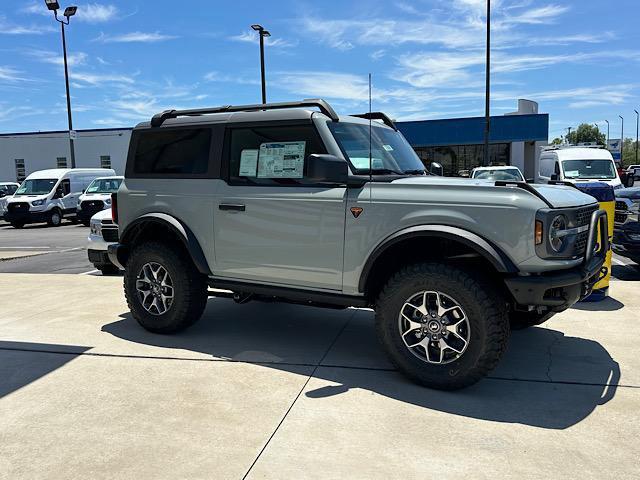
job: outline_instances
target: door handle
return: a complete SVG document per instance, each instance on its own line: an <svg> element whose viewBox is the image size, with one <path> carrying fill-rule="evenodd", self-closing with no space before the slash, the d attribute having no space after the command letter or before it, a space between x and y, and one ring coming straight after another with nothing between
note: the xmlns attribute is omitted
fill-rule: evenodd
<svg viewBox="0 0 640 480"><path fill-rule="evenodd" d="M223 203L219 204L219 210L230 211L240 211L244 212L246 208L244 204L229 204Z"/></svg>

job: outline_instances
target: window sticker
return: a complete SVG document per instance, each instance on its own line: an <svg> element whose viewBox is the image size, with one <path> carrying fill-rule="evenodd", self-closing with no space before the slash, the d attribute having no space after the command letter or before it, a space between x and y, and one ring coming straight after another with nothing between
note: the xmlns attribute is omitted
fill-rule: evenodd
<svg viewBox="0 0 640 480"><path fill-rule="evenodd" d="M573 171L565 171L565 177L570 178L574 178L579 176L580 174L581 173L577 170Z"/></svg>
<svg viewBox="0 0 640 480"><path fill-rule="evenodd" d="M370 163L369 157L355 157L351 156L350 159L354 167L359 170L364 169L369 170L369 161ZM384 164L382 159L374 157L371 160L371 165L373 169L380 169L384 168Z"/></svg>
<svg viewBox="0 0 640 480"><path fill-rule="evenodd" d="M392 151L394 150L392 146L387 144L384 144L383 147L386 151Z"/></svg>
<svg viewBox="0 0 640 480"><path fill-rule="evenodd" d="M282 142L264 143L260 145L258 160L258 178L303 178L306 140L296 142Z"/></svg>
<svg viewBox="0 0 640 480"><path fill-rule="evenodd" d="M240 165L239 170L239 176L250 177L256 177L258 161L258 155L259 151L256 149L246 149L241 151Z"/></svg>

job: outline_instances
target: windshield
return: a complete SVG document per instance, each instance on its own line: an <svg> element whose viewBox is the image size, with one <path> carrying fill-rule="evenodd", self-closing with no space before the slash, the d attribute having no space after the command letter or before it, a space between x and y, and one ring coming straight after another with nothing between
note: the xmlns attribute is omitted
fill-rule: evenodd
<svg viewBox="0 0 640 480"><path fill-rule="evenodd" d="M473 178L480 179L499 180L514 181L523 181L523 178L519 170L515 168L511 169L489 170L482 170L475 172Z"/></svg>
<svg viewBox="0 0 640 480"><path fill-rule="evenodd" d="M104 193L112 193L117 191L123 179L113 179L96 179L90 184L85 193L89 194Z"/></svg>
<svg viewBox="0 0 640 480"><path fill-rule="evenodd" d="M614 164L611 160L601 159L585 159L583 160L567 160L562 162L565 178L570 179L616 179L616 172Z"/></svg>
<svg viewBox="0 0 640 480"><path fill-rule="evenodd" d="M57 179L26 179L22 184L16 191L15 194L16 196L23 195L42 195L47 194L52 191L53 187L57 184Z"/></svg>
<svg viewBox="0 0 640 480"><path fill-rule="evenodd" d="M388 128L380 127L374 125L371 129L371 165L373 174L422 174L426 171L420 159L401 133ZM350 123L332 122L329 127L341 148L355 170L355 174L368 174L370 162L369 156L370 148L369 133L370 129L368 125Z"/></svg>

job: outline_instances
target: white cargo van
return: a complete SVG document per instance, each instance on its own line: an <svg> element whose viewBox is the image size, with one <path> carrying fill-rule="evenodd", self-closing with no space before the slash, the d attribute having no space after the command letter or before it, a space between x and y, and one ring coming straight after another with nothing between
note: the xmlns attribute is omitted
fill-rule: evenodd
<svg viewBox="0 0 640 480"><path fill-rule="evenodd" d="M97 178L93 181L79 198L77 205L77 219L86 226L89 226L91 217L101 210L110 209L111 205L111 194L117 191L124 178L121 176L110 176Z"/></svg>
<svg viewBox="0 0 640 480"><path fill-rule="evenodd" d="M2 220L6 211L6 204L9 197L16 191L19 186L19 184L12 182L0 182L0 220Z"/></svg>
<svg viewBox="0 0 640 480"><path fill-rule="evenodd" d="M66 215L75 221L78 198L91 182L97 177L115 176L115 171L111 169L93 169L77 168L75 169L52 169L39 171L30 174L7 202L5 220L9 222L16 228L20 228L28 223L46 222L50 225L58 226Z"/></svg>
<svg viewBox="0 0 640 480"><path fill-rule="evenodd" d="M547 183L551 180L557 180L575 183L592 182L596 181L607 183L615 189L624 188L619 176L611 153L603 147L571 146L554 146L543 148L540 158L538 181L542 183Z"/></svg>

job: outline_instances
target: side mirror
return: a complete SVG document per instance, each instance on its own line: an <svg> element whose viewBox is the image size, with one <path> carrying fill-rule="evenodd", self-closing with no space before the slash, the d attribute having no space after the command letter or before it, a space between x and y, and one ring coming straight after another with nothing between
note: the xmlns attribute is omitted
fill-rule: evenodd
<svg viewBox="0 0 640 480"><path fill-rule="evenodd" d="M6 195L7 194L3 191L0 191L0 198L4 198Z"/></svg>
<svg viewBox="0 0 640 480"><path fill-rule="evenodd" d="M626 187L633 187L635 183L635 178L633 174L631 175L627 175L626 181L625 183Z"/></svg>
<svg viewBox="0 0 640 480"><path fill-rule="evenodd" d="M330 154L310 154L307 159L307 178L312 182L334 184L346 184L348 180L348 165L346 161Z"/></svg>
<svg viewBox="0 0 640 480"><path fill-rule="evenodd" d="M554 173L552 175L551 173L550 180L555 181L559 180L558 175L559 174Z"/></svg>
<svg viewBox="0 0 640 480"><path fill-rule="evenodd" d="M533 178L527 178L526 181L526 183L532 184L535 183L535 179Z"/></svg>
<svg viewBox="0 0 640 480"><path fill-rule="evenodd" d="M54 198L61 198L64 196L64 192L61 186L56 189L56 192Z"/></svg>
<svg viewBox="0 0 640 480"><path fill-rule="evenodd" d="M429 172L434 175L441 176L443 176L443 166L440 164L436 162L431 162L429 169Z"/></svg>

